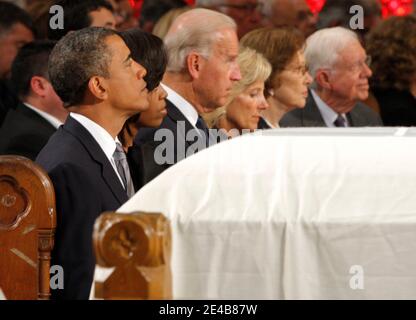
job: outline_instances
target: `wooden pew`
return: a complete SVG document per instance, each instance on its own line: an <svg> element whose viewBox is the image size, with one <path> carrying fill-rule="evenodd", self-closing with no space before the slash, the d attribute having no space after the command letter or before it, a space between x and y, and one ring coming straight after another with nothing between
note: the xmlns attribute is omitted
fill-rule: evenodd
<svg viewBox="0 0 416 320"><path fill-rule="evenodd" d="M0 288L7 299L50 299L50 260L54 242L54 236L56 225L56 217L55 196L53 186L46 172L29 159L19 156L0 156Z"/></svg>
<svg viewBox="0 0 416 320"><path fill-rule="evenodd" d="M172 299L170 260L171 254L171 234L168 220L161 214L144 213L140 212L129 214L121 214L113 212L102 213L95 223L93 237L95 253L98 267L113 268L112 273L103 281L95 281L95 298L102 299Z"/></svg>

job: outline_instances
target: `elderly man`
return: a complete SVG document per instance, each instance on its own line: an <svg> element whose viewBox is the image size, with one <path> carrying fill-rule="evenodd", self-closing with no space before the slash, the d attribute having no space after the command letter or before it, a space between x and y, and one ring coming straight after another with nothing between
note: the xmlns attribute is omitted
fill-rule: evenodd
<svg viewBox="0 0 416 320"><path fill-rule="evenodd" d="M58 42L50 56L49 63L50 80L57 93L71 112L66 121L50 139L35 160L48 172L55 188L58 222L52 263L64 267L64 288L53 290L53 295L58 298L71 299L88 299L93 277L95 262L92 245L92 232L95 219L103 212L117 209L134 194L133 186L125 155L121 145L116 137L129 117L148 108L148 94L145 80L146 70L132 59L130 51L120 36L113 30L101 28L85 28L68 34Z"/></svg>
<svg viewBox="0 0 416 320"><path fill-rule="evenodd" d="M203 149L211 142L207 127L201 115L224 105L229 97L234 82L242 79L237 61L239 45L234 21L226 15L210 10L197 8L189 11L179 16L174 22L165 38L165 43L168 51L169 59L167 70L163 80L163 85L168 94L167 99L167 115L158 129L141 128L134 140L135 155L141 155L142 159L134 159L135 164L144 163L142 168L146 183L175 163L199 150L201 140Z"/></svg>
<svg viewBox="0 0 416 320"><path fill-rule="evenodd" d="M28 14L20 8L11 3L0 1L0 126L6 115L8 110L15 107L17 103L17 99L10 89L10 82L9 84L10 72L12 63L20 48L27 43L33 41L32 22Z"/></svg>
<svg viewBox="0 0 416 320"><path fill-rule="evenodd" d="M264 4L263 12L268 19L270 24L275 27L287 26L297 28L307 37L313 33L316 29L317 17L313 15L305 0L263 0Z"/></svg>
<svg viewBox="0 0 416 320"><path fill-rule="evenodd" d="M11 78L21 102L17 105L16 109L10 109L0 130L0 154L14 154L21 155L34 160L40 151L46 144L50 137L65 120L69 112L63 107L63 103L57 95L48 79L48 58L56 42L44 40L46 41L37 41L27 44L20 50L13 63Z"/></svg>
<svg viewBox="0 0 416 320"><path fill-rule="evenodd" d="M202 7L218 11L227 15L234 19L236 23L238 28L237 32L239 38L243 37L247 33L255 29L263 26L262 21L261 8L263 4L260 0L196 0L196 6Z"/></svg>
<svg viewBox="0 0 416 320"><path fill-rule="evenodd" d="M366 99L369 93L369 85L368 80L372 73L369 67L370 59L361 45L356 34L350 30L338 27L319 30L307 39L305 54L310 73L314 79L305 108L301 109L296 109L286 114L280 121L280 126L285 127L345 127L382 126L381 118L367 106L360 102Z"/></svg>

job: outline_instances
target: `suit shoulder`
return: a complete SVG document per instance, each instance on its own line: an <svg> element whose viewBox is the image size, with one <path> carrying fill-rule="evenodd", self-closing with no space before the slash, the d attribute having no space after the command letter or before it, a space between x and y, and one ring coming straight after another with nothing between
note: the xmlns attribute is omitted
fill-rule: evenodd
<svg viewBox="0 0 416 320"><path fill-rule="evenodd" d="M279 122L279 124L281 127L285 127L298 126L301 124L302 114L303 110L301 109L295 109L285 114Z"/></svg>
<svg viewBox="0 0 416 320"><path fill-rule="evenodd" d="M382 121L380 115L368 106L362 102L358 102L355 107L354 111L362 117L365 117L369 122L369 124L378 125L382 125Z"/></svg>

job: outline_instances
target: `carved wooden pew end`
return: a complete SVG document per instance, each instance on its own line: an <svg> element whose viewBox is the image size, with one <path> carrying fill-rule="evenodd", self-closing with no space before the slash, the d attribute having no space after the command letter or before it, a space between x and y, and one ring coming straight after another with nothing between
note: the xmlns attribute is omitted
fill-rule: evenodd
<svg viewBox="0 0 416 320"><path fill-rule="evenodd" d="M54 244L54 236L56 225L55 195L53 186L46 172L36 164L27 158L19 156L0 156L0 289L5 298L13 300L18 299L49 299L50 295L50 266L51 254Z"/></svg>
<svg viewBox="0 0 416 320"><path fill-rule="evenodd" d="M154 213L143 213L121 214L112 212L102 213L95 223L93 237L97 264L102 267L115 268L105 281L95 281L95 297L101 299L172 299L170 260L171 252L171 236L169 222L162 214Z"/></svg>

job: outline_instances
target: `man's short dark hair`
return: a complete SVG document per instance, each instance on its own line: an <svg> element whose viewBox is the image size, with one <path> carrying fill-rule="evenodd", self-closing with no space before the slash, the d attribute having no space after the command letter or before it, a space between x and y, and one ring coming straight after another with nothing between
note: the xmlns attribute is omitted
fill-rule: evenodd
<svg viewBox="0 0 416 320"><path fill-rule="evenodd" d="M49 56L57 42L46 40L39 40L27 44L20 49L12 65L11 83L13 84L15 92L21 99L29 95L31 78L35 76L40 76L48 79L48 62Z"/></svg>
<svg viewBox="0 0 416 320"><path fill-rule="evenodd" d="M143 31L137 28L136 28L121 32L121 36L130 50L133 59L147 69L147 73L144 79L147 84L147 89L150 91L157 87L162 79L166 69L167 61L167 54L162 40L158 37L152 34Z"/></svg>
<svg viewBox="0 0 416 320"><path fill-rule="evenodd" d="M185 6L188 4L183 0L144 0L141 9L139 20L139 24L142 29L146 22L151 22L154 24L166 13L171 10L176 8L180 8Z"/></svg>
<svg viewBox="0 0 416 320"><path fill-rule="evenodd" d="M64 11L64 29L54 29L48 28L48 38L54 40L60 40L64 36L70 31L78 30L89 27L91 25L92 21L90 14L91 12L96 11L102 8L108 9L109 11L114 12L112 5L106 0L60 0L56 2L56 5L60 5Z"/></svg>
<svg viewBox="0 0 416 320"><path fill-rule="evenodd" d="M31 19L28 13L27 13L22 9L14 4L8 2L0 1L0 35L5 32L6 32L16 24L21 23L29 29L33 31L33 24Z"/></svg>
<svg viewBox="0 0 416 320"><path fill-rule="evenodd" d="M64 103L65 107L79 104L83 102L88 85L89 80L94 76L109 77L109 67L112 57L112 53L105 42L106 38L118 34L115 30L98 27L90 27L68 33L57 43L50 56L48 65L49 71L49 78L55 91Z"/></svg>

